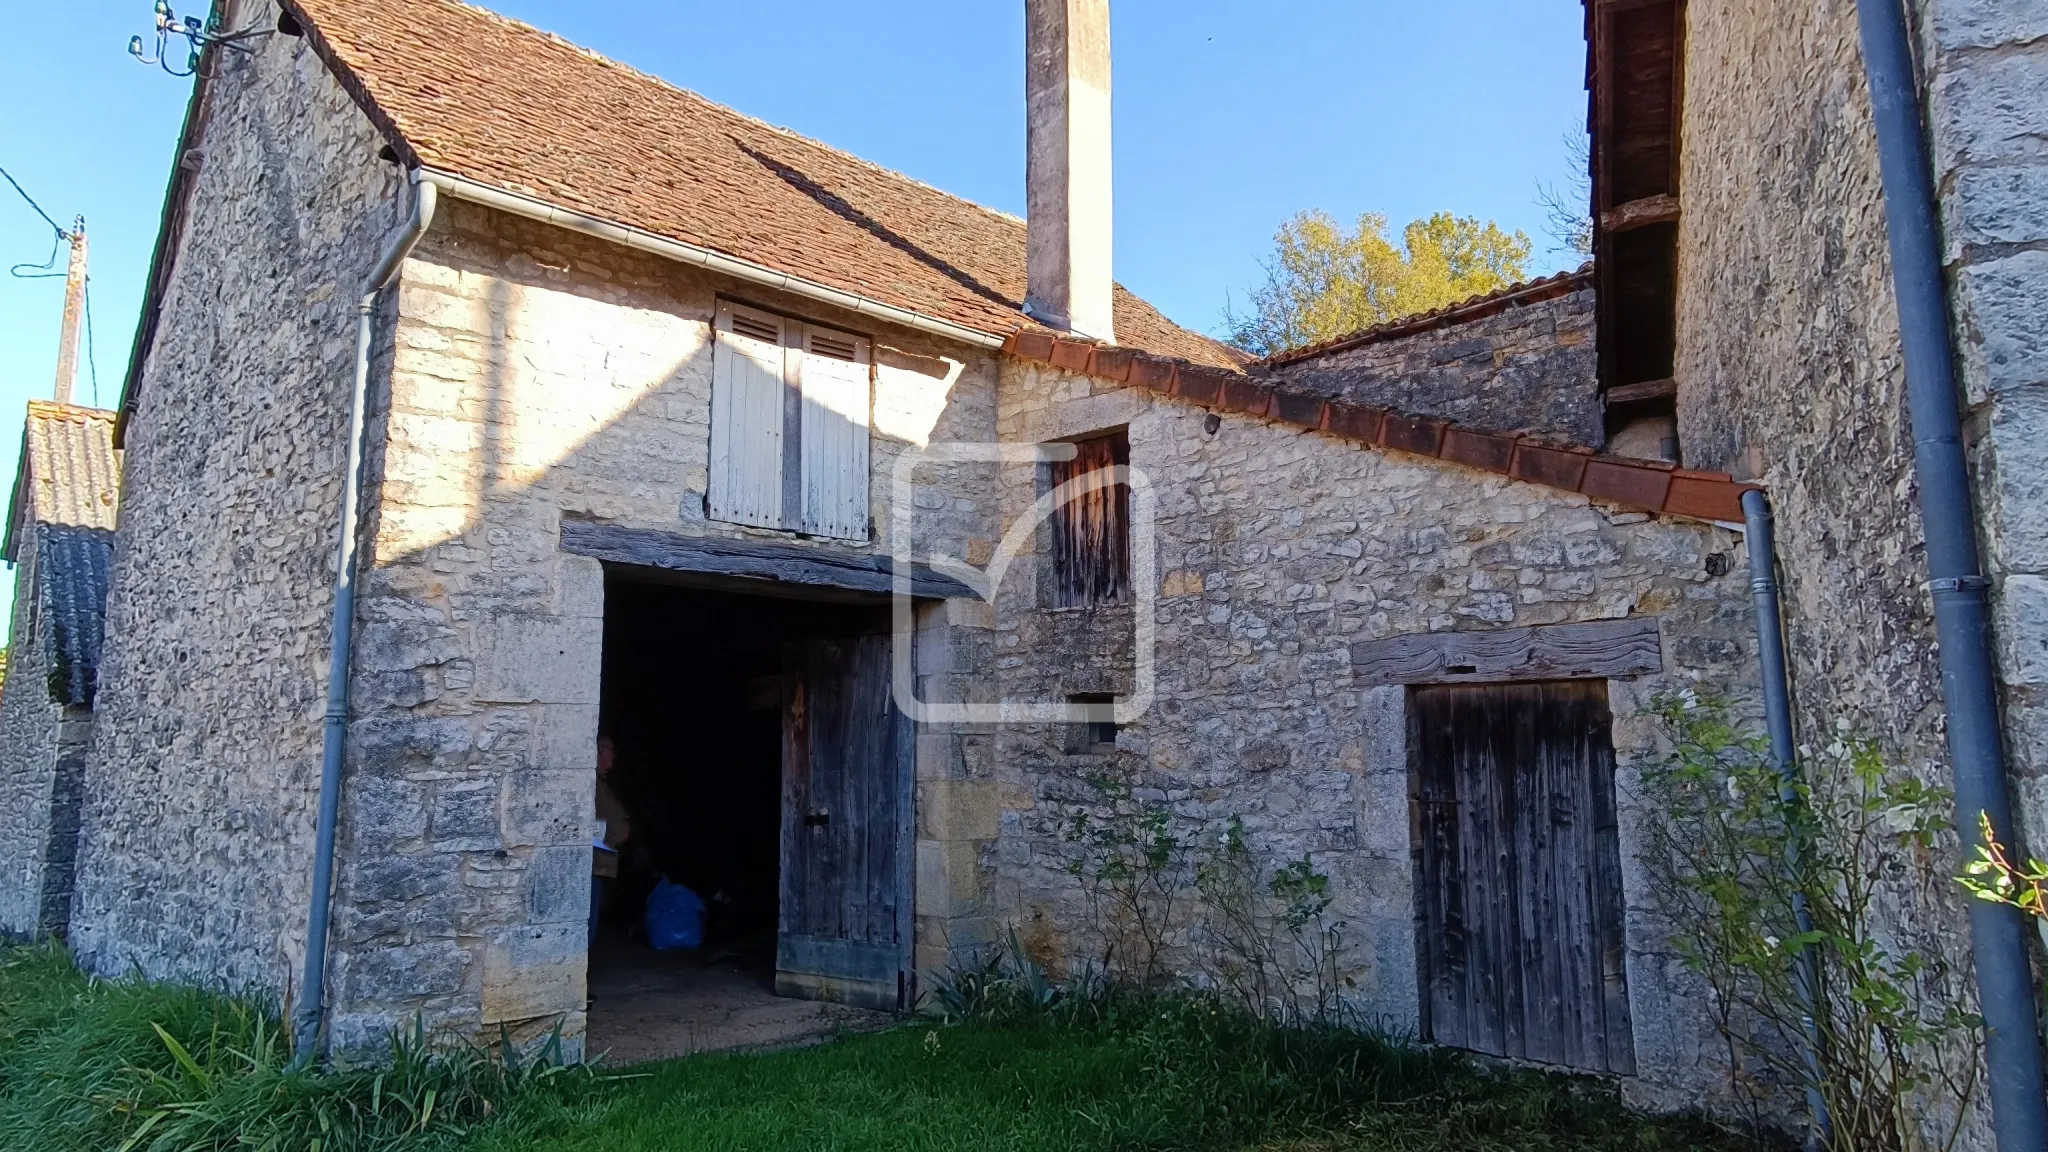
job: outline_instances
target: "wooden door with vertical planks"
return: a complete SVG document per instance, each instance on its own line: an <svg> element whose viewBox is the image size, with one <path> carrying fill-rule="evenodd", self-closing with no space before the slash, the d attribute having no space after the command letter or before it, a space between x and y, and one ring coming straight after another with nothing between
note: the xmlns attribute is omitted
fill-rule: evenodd
<svg viewBox="0 0 2048 1152"><path fill-rule="evenodd" d="M909 990L912 906L910 868L914 729L891 697L889 633L803 637L785 643L782 868L777 957L778 993L890 1009L902 1007Z"/></svg>
<svg viewBox="0 0 2048 1152"><path fill-rule="evenodd" d="M1624 963L1623 916L1609 712L1604 679L1416 687L1410 697L1410 754L1423 1038L1434 1042L1501 1056L1594 1071L1632 1073L1635 1066Z"/></svg>

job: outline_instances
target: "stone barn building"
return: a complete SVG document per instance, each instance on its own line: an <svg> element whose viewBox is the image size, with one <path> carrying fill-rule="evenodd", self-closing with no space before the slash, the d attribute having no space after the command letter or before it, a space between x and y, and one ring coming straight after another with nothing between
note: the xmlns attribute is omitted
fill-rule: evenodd
<svg viewBox="0 0 2048 1152"><path fill-rule="evenodd" d="M112 558L120 473L114 438L115 412L62 403L31 400L26 415L22 450L0 557L14 566L15 579L7 680L0 687L0 889L0 935L18 937L63 934L70 917L81 792L94 715L93 704L102 639L102 616Z"/></svg>
<svg viewBox="0 0 2048 1152"><path fill-rule="evenodd" d="M1727 1091L1723 1047L1650 907L1637 852L1653 819L1632 783L1658 737L1644 712L1657 692L1693 687L1752 699L1756 656L1739 495L1765 483L1780 503L1803 724L1909 718L1890 750L1938 778L1940 717L1874 148L1848 0L1803 7L1804 39L1780 40L1772 15L1713 0L1588 5L1598 253L1591 267L1258 363L1176 325L1109 279L1107 6L1098 0L1029 2L1030 222L977 207L453 0L242 0L226 25L277 32L210 55L192 101L120 418L126 471L68 932L87 967L267 991L338 1050L364 1049L411 1020L617 1048L649 972L615 924L592 931L594 839L621 849L605 901L618 919L664 874L709 898L711 927L782 996L903 1008L929 973L1015 937L1048 964L1086 965L1113 943L1087 879L1088 833L1138 808L1187 838L1237 835L1269 864L1307 858L1328 880L1347 1010L1442 1043L1619 1077L1646 1104L1692 1104ZM1960 247L1967 368L2017 762L2033 764L2026 532L2040 489L2023 432L2040 349L2013 328L2034 243L1970 213L2033 169L1997 160L2001 80L1977 41L2003 33L1941 0L1926 65L1947 84L1935 134ZM1157 942L1165 970L1200 979L1200 934L1189 925ZM600 761L629 822L597 819ZM1954 931L1953 900L1899 918ZM332 788L332 891L324 871L323 787Z"/></svg>

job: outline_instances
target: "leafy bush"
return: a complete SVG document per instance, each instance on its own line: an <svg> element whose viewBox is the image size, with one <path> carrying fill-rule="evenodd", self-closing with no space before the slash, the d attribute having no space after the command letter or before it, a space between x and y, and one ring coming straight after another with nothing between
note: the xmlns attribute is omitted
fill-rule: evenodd
<svg viewBox="0 0 2048 1152"><path fill-rule="evenodd" d="M1927 863L1951 807L1948 795L1889 765L1875 742L1853 736L1842 724L1827 747L1805 755L1793 779L1782 778L1765 737L1735 720L1726 702L1686 693L1661 694L1651 705L1670 742L1671 754L1642 773L1650 806L1660 813L1645 860L1658 906L1673 927L1673 946L1708 986L1736 1093L1760 1101L1777 1085L1795 1084L1819 1096L1832 1123L1827 1146L1836 1149L1913 1149L1924 1144L1915 1099L1929 1095L1954 1107L1941 1146L1953 1142L1974 1084L1978 1022L1943 992L1950 978L1940 957L1896 946L1877 919L1879 900L1937 880Z"/></svg>

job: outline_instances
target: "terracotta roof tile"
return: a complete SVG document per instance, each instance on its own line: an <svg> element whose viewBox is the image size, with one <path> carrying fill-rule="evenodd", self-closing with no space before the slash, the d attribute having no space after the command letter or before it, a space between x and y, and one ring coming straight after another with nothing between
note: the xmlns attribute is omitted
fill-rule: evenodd
<svg viewBox="0 0 2048 1152"><path fill-rule="evenodd" d="M1600 455L1587 448L1555 446L1530 437L1507 437L1460 428L1450 421L1274 389L1251 378L1134 352L1128 355L1127 382L1191 403L1240 412L1310 428L1365 445L1422 455L1615 504L1672 515L1726 522L1741 522L1740 494L1761 486L1735 481L1727 473L1691 471L1664 462ZM1005 344L1006 351L1022 359L1053 363L1055 342L1018 333ZM1101 364L1104 351L1097 349L1093 363Z"/></svg>
<svg viewBox="0 0 2048 1152"><path fill-rule="evenodd" d="M513 20L452 0L284 0L343 83L408 160L995 335L1034 325L1020 310L1025 287L1025 224L1015 217L984 208L804 137L751 118ZM1212 339L1176 326L1148 304L1118 287L1113 318L1122 345L1211 365L1235 367L1247 358Z"/></svg>

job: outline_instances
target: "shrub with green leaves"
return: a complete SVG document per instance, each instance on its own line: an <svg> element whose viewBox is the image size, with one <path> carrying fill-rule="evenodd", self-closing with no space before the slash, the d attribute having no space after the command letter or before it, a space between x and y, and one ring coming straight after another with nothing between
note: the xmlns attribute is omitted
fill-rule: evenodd
<svg viewBox="0 0 2048 1152"><path fill-rule="evenodd" d="M1949 827L1949 795L1888 763L1877 744L1839 725L1827 747L1804 751L1795 777L1781 777L1765 736L1734 718L1728 703L1687 692L1661 694L1651 704L1671 747L1668 756L1645 767L1641 778L1653 819L1644 859L1657 905L1672 927L1672 945L1707 986L1737 1096L1758 1103L1792 1086L1817 1091L1833 1124L1829 1145L1833 1149L1913 1149L1928 1143L1917 1103L1931 1097L1951 1104L1937 1148L1953 1143L1974 1086L1979 1023L1944 991L1954 983L1941 957L1894 943L1880 918L1880 903L1934 887L1930 851ZM1818 965L1817 987L1809 990L1800 974L1802 952ZM1808 1037L1817 1062L1810 1068L1803 1051Z"/></svg>

